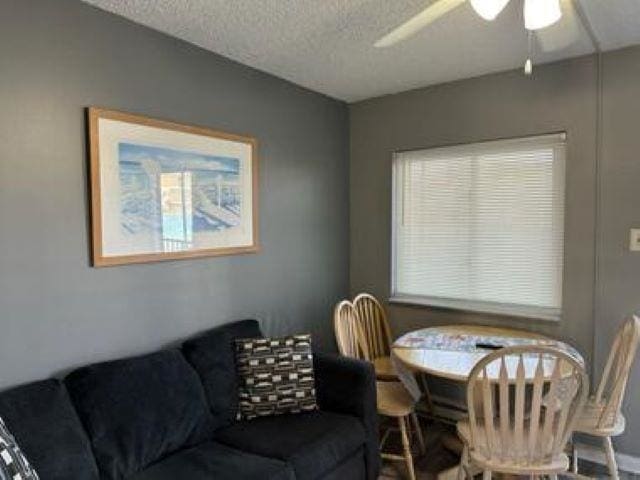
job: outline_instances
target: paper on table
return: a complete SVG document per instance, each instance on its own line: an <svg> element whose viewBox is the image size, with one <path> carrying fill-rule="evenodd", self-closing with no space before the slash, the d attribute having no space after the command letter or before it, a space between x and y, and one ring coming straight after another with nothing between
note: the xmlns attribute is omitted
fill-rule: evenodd
<svg viewBox="0 0 640 480"><path fill-rule="evenodd" d="M539 339L505 336L477 335L460 333L454 334L424 331L420 330L406 334L395 341L393 348L436 350L470 352L481 350L490 350L486 346L493 346L490 349L514 346L527 345L548 346L560 349L582 363L585 361L575 348L566 343L550 339Z"/></svg>

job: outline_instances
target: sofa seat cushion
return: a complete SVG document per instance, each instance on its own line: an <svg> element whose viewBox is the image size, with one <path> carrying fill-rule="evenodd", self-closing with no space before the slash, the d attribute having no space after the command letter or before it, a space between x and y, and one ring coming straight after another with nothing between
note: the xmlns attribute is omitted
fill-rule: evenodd
<svg viewBox="0 0 640 480"><path fill-rule="evenodd" d="M175 480L179 479L198 480L295 480L295 476L290 465L282 461L263 457L245 452L214 442L207 442L197 446L177 452L150 466L143 471L128 478L127 480Z"/></svg>
<svg viewBox="0 0 640 480"><path fill-rule="evenodd" d="M212 421L203 389L197 374L178 350L166 350L142 356L97 364L81 368L68 375L65 381L72 400L89 436L102 480L120 480L136 473L173 452L211 440L213 432Z"/></svg>
<svg viewBox="0 0 640 480"><path fill-rule="evenodd" d="M249 421L240 422L216 432L216 441L241 450L286 461L292 464L298 480L308 480L320 478L337 467L340 463L360 449L365 444L365 434L363 426L357 418L323 411L317 411L299 414L257 418Z"/></svg>
<svg viewBox="0 0 640 480"><path fill-rule="evenodd" d="M42 480L98 480L98 472L89 441L63 384L57 380L45 380L17 387L0 393L0 414L21 449Z"/></svg>
<svg viewBox="0 0 640 480"><path fill-rule="evenodd" d="M364 448L360 448L354 453L341 463L334 469L322 477L322 480L343 480L347 479L354 480L362 480L367 478L367 473Z"/></svg>

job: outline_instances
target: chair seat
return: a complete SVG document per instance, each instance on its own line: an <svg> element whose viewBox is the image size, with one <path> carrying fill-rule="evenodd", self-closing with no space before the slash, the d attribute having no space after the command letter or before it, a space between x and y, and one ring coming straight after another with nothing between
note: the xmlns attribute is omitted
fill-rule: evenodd
<svg viewBox="0 0 640 480"><path fill-rule="evenodd" d="M379 357L373 360L374 370L375 368L376 377L380 380L387 380L389 381L398 380L398 376L396 372L390 357L388 355L383 357Z"/></svg>
<svg viewBox="0 0 640 480"><path fill-rule="evenodd" d="M401 382L393 382L379 381L376 383L377 391L377 405L378 413L386 416L395 417L404 417L413 412L415 403L414 400Z"/></svg>
<svg viewBox="0 0 640 480"><path fill-rule="evenodd" d="M469 455L474 463L478 465L482 468L497 472L512 474L533 474L537 475L558 473L567 471L569 467L569 460L566 454L562 453L546 462L538 461L527 464L522 462L521 457L511 461L508 457L502 458L488 458L482 451L486 450L487 440L487 432L483 425L479 425L478 434L474 439L475 449L469 451ZM458 435L465 444L470 444L470 423L466 420L457 422L457 427ZM494 450L502 451L508 453L513 451L514 445L511 444L507 445L494 447ZM528 428L524 428L524 438L528 438ZM537 447L539 452L542 447L541 442ZM499 437L494 440L499 443ZM496 424L496 430L500 427Z"/></svg>
<svg viewBox="0 0 640 480"><path fill-rule="evenodd" d="M606 405L596 403L594 398L589 398L585 404L583 409L578 418L576 423L575 430L579 432L597 436L616 436L621 434L625 430L626 422L624 416L620 413L607 425L603 427L598 425L600 419Z"/></svg>

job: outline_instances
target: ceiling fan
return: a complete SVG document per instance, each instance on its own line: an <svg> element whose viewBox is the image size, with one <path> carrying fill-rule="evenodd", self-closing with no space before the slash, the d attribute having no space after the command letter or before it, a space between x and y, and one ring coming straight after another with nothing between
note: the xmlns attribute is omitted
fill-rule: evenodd
<svg viewBox="0 0 640 480"><path fill-rule="evenodd" d="M381 48L389 47L405 40L461 5L468 1L479 16L488 21L494 20L511 0L436 0L421 12L393 30L377 41L373 46ZM562 16L560 0L524 0L524 26L529 32L531 40L531 32L543 29L556 23ZM530 56L525 63L525 73L530 75L532 68Z"/></svg>

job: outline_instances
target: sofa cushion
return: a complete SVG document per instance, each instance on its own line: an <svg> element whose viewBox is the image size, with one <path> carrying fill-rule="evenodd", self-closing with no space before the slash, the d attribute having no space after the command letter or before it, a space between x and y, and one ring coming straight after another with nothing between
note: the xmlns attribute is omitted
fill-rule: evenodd
<svg viewBox="0 0 640 480"><path fill-rule="evenodd" d="M290 465L281 461L243 452L215 442L208 442L176 453L152 465L143 471L126 480L175 480L179 479L198 480L295 480L295 476Z"/></svg>
<svg viewBox="0 0 640 480"><path fill-rule="evenodd" d="M143 356L97 364L81 368L68 375L65 380L70 394L91 441L97 464L103 479L116 480L130 476L170 453L202 442L212 437L212 421L201 384L196 373L177 350L167 350Z"/></svg>
<svg viewBox="0 0 640 480"><path fill-rule="evenodd" d="M361 448L365 442L364 428L357 418L323 411L316 411L308 413L270 417L262 417L247 421L240 422L216 432L216 441L241 450L286 461L292 464L298 480L309 480L323 477L327 473L333 470L342 462Z"/></svg>
<svg viewBox="0 0 640 480"><path fill-rule="evenodd" d="M322 476L322 480L366 479L367 477L365 454L364 448L360 448L354 453L328 473Z"/></svg>
<svg viewBox="0 0 640 480"><path fill-rule="evenodd" d="M98 473L89 442L63 384L57 380L47 380L28 384L0 393L0 415L38 475L44 480L98 480Z"/></svg>
<svg viewBox="0 0 640 480"><path fill-rule="evenodd" d="M235 340L241 338L257 338L262 337L258 322L254 320L241 320L212 329L184 343L182 349L185 356L198 373L204 387L216 428L230 425L235 419L238 406L238 378L235 360Z"/></svg>
<svg viewBox="0 0 640 480"><path fill-rule="evenodd" d="M307 334L278 338L236 339L236 362L240 379L239 396L239 409L238 418L247 420L260 416L278 415L317 410L313 364L313 357L311 349L311 336Z"/></svg>

